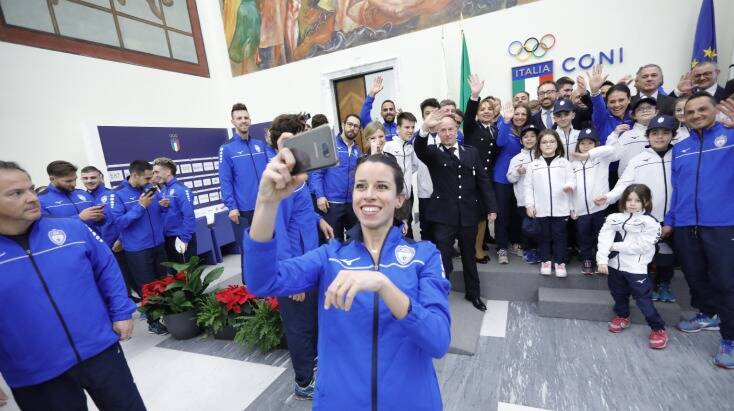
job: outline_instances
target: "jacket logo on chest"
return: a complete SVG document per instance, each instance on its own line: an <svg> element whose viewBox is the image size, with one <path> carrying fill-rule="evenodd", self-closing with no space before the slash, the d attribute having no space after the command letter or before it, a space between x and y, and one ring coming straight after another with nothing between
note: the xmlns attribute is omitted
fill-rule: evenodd
<svg viewBox="0 0 734 411"><path fill-rule="evenodd" d="M415 255L415 249L411 247L405 245L401 245L396 247L395 252L395 257L399 264L404 265L408 263L412 260Z"/></svg>
<svg viewBox="0 0 734 411"><path fill-rule="evenodd" d="M258 153L260 153L262 149L259 147L261 146L255 145L255 151Z"/></svg>
<svg viewBox="0 0 734 411"><path fill-rule="evenodd" d="M79 200L84 201L86 201L86 199L83 195L79 194L77 196Z"/></svg>
<svg viewBox="0 0 734 411"><path fill-rule="evenodd" d="M56 245L59 246L63 245L66 241L66 236L65 232L59 229L53 229L48 232L48 236L51 241Z"/></svg>
<svg viewBox="0 0 734 411"><path fill-rule="evenodd" d="M727 136L725 135L720 135L722 136L718 136L714 141L714 145L719 148L724 146L727 142Z"/></svg>
<svg viewBox="0 0 734 411"><path fill-rule="evenodd" d="M100 200L103 204L106 204L108 199L106 195L104 196L102 196Z"/></svg>

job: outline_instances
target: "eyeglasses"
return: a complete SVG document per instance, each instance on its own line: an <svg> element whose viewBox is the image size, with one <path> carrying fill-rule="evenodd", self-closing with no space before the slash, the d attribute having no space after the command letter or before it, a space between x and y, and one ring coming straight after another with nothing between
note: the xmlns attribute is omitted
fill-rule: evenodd
<svg viewBox="0 0 734 411"><path fill-rule="evenodd" d="M361 127L361 125L356 123L349 122L345 122L345 126L347 126L353 128L360 129Z"/></svg>
<svg viewBox="0 0 734 411"><path fill-rule="evenodd" d="M539 91L538 94L539 98L541 96L548 96L552 95L557 92L554 90L550 90L548 91L542 91L544 92Z"/></svg>
<svg viewBox="0 0 734 411"><path fill-rule="evenodd" d="M713 76L713 71L710 71L706 72L695 74L692 76L695 78L709 78Z"/></svg>

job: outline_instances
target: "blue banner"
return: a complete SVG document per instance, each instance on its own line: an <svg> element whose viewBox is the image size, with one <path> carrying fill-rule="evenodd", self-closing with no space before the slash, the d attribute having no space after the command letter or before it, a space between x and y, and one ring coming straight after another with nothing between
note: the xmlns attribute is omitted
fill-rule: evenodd
<svg viewBox="0 0 734 411"><path fill-rule="evenodd" d="M715 28L715 17L713 0L703 0L701 6L696 29L695 37L692 54L691 68L701 62L717 62L717 52Z"/></svg>
<svg viewBox="0 0 734 411"><path fill-rule="evenodd" d="M541 77L547 75L552 75L553 71L553 61L548 61L524 66L514 67L512 69L512 81L536 77Z"/></svg>

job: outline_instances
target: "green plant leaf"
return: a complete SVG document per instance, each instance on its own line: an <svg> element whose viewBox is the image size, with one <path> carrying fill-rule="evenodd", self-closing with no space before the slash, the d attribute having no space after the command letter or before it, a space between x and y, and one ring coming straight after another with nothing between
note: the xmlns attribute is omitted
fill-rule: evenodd
<svg viewBox="0 0 734 411"><path fill-rule="evenodd" d="M206 274L202 284L203 288L204 289L208 288L209 285L213 282L220 278L224 271L224 267L217 267Z"/></svg>

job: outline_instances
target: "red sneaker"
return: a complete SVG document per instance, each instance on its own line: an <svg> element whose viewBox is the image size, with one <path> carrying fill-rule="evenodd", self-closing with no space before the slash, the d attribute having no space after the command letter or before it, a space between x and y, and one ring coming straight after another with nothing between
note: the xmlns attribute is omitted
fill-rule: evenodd
<svg viewBox="0 0 734 411"><path fill-rule="evenodd" d="M649 338L649 342L650 348L655 349L662 349L666 348L668 341L668 337L666 331L663 329L659 330L654 330L650 333Z"/></svg>
<svg viewBox="0 0 734 411"><path fill-rule="evenodd" d="M615 316L608 324L608 329L610 332L617 333L621 332L630 326L630 322L628 318L624 318L619 316Z"/></svg>

